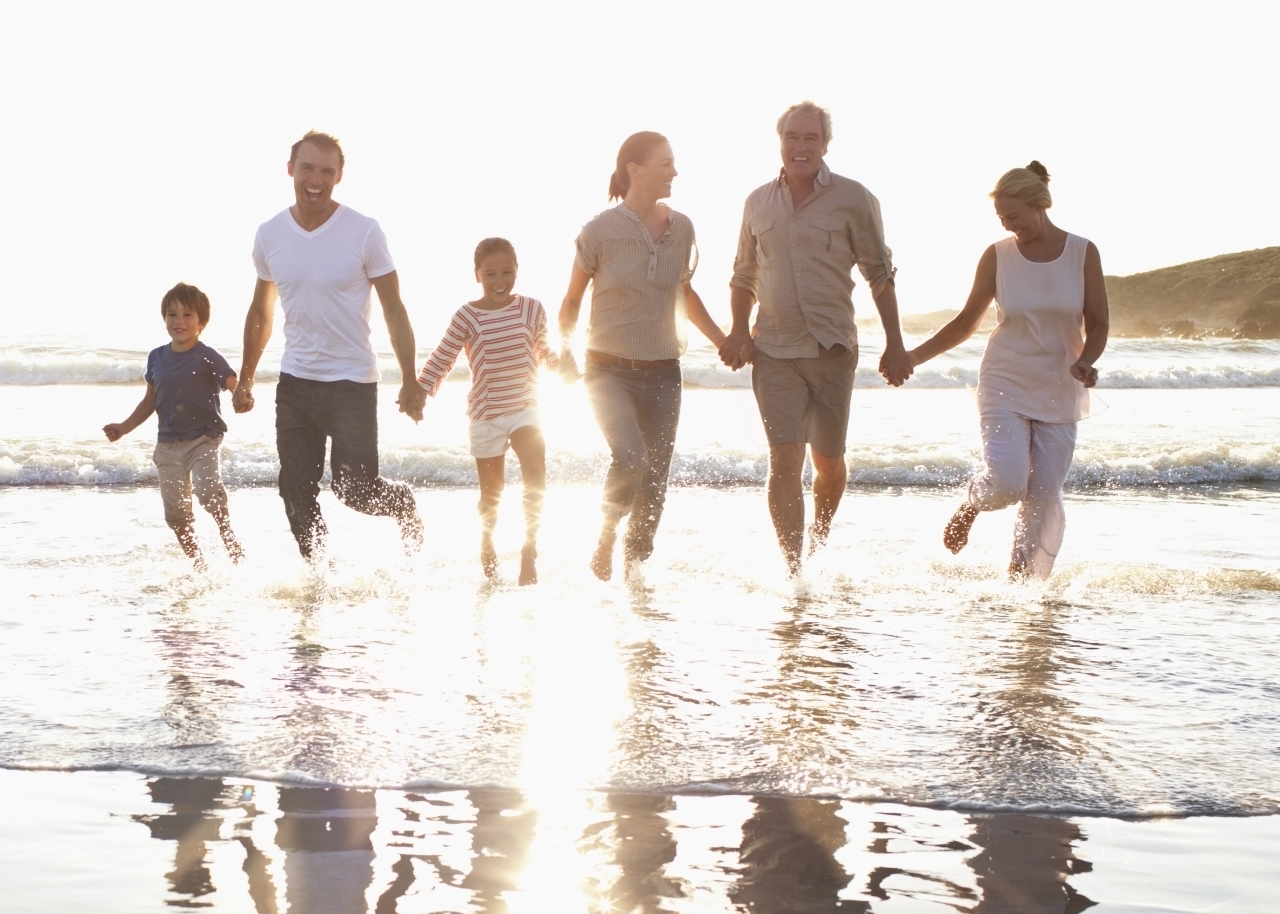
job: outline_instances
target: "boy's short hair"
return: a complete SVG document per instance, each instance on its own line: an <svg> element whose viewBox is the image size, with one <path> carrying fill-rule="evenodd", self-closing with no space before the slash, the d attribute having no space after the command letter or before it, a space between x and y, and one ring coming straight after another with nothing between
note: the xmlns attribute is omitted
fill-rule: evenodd
<svg viewBox="0 0 1280 914"><path fill-rule="evenodd" d="M176 304L184 305L191 308L196 312L201 326L207 325L210 318L210 301L207 295L197 287L185 283L179 282L164 295L161 305L161 315L166 317L170 306Z"/></svg>

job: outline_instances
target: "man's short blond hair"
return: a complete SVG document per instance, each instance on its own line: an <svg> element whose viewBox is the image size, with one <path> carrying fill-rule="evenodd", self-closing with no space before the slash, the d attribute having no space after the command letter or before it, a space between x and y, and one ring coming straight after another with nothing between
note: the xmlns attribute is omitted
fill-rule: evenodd
<svg viewBox="0 0 1280 914"><path fill-rule="evenodd" d="M777 132L780 138L783 133L786 120L793 113L811 114L817 116L821 123L824 136L824 143L829 143L832 138L832 122L829 110L809 100L806 100L791 106L783 112L777 123Z"/></svg>

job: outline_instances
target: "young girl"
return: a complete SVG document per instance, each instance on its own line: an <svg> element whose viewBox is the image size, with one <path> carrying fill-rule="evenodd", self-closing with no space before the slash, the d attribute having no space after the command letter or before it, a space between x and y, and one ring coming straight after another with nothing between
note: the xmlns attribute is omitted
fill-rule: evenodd
<svg viewBox="0 0 1280 914"><path fill-rule="evenodd" d="M460 351L465 351L472 375L472 386L468 396L471 453L476 459L480 487L481 563L486 576L496 576L497 557L492 538L505 481L505 451L509 445L519 458L524 487L523 500L526 526L519 585L536 584L536 536L545 493L545 449L537 406L537 369L541 362L553 367L560 361L547 342L547 317L542 305L534 299L512 294L518 267L514 246L504 238L488 238L481 241L474 253L475 275L483 290L483 297L458 308L440 344L433 350L417 381L433 397L453 367Z"/></svg>

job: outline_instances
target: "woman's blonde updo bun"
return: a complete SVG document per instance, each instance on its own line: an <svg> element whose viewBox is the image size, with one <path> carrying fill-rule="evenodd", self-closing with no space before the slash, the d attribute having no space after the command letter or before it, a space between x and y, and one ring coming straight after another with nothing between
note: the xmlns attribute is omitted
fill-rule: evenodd
<svg viewBox="0 0 1280 914"><path fill-rule="evenodd" d="M1008 196L1030 205L1046 209L1052 207L1052 198L1048 188L1050 176L1045 166L1036 160L1032 160L1025 168L1015 168L1008 171L1000 178L994 190L990 193L990 197Z"/></svg>

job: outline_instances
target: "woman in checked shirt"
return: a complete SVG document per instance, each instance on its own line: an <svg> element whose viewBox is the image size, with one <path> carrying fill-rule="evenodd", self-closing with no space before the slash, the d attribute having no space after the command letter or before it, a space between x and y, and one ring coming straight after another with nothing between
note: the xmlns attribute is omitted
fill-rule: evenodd
<svg viewBox="0 0 1280 914"><path fill-rule="evenodd" d="M631 135L621 146L610 182L609 196L622 202L586 223L576 242L576 255L568 290L559 313L560 332L566 347L561 358L570 358L566 345L576 326L582 301L589 283L592 287L584 379L595 416L610 449L612 458L604 489L602 530L589 566L600 580L611 579L617 527L622 517L630 515L624 545L624 568L629 573L650 556L664 503L681 402L680 357L686 349L686 324L689 320L718 348L725 338L690 284L697 260L692 221L659 201L669 197L676 172L671 146L663 135L647 131Z"/></svg>

